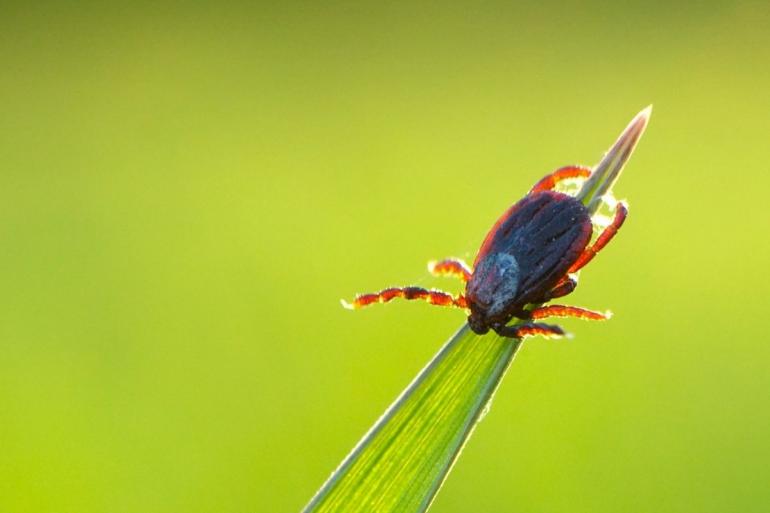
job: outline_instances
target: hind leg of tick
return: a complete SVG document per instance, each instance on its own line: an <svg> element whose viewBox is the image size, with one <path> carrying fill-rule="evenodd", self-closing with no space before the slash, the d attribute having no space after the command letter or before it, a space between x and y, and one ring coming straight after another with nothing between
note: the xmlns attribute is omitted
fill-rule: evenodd
<svg viewBox="0 0 770 513"><path fill-rule="evenodd" d="M587 247L568 271L568 273L574 273L586 266L613 238L624 223L628 213L628 208L625 203L619 202L616 206L613 220L610 225L606 227L593 244Z"/></svg>
<svg viewBox="0 0 770 513"><path fill-rule="evenodd" d="M565 180L579 178L588 178L592 172L590 168L579 166L565 166L554 171L544 177L534 185L530 191L530 194L553 189L557 184Z"/></svg>

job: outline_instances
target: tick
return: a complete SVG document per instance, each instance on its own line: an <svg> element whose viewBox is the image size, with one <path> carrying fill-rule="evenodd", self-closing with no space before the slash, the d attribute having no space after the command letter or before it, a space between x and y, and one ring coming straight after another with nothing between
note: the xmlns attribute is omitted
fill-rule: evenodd
<svg viewBox="0 0 770 513"><path fill-rule="evenodd" d="M535 335L557 337L566 334L560 326L535 321L551 317L572 317L590 320L606 320L608 314L573 306L555 305L536 306L570 294L577 286L576 273L591 261L599 251L609 243L627 218L627 205L617 202L612 221L591 244L593 226L589 210L575 197L553 190L563 180L588 178L592 171L586 167L568 166L556 170L536 183L526 196L509 208L497 221L486 236L471 267L458 258L429 263L429 270L433 275L457 277L465 283L464 293L456 296L439 290L430 290L413 286L388 288L376 293L359 294L351 304L343 302L346 307L356 309L376 303L385 303L397 298L424 300L433 305L464 309L468 314L467 322L474 333L483 334L491 330L502 336L517 339ZM514 318L524 322L509 325Z"/></svg>

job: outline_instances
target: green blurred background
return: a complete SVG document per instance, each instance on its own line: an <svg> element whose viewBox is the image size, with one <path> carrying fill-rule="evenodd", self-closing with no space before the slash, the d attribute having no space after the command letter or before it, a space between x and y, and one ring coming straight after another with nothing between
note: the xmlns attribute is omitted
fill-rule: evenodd
<svg viewBox="0 0 770 513"><path fill-rule="evenodd" d="M765 2L676 5L660 2L511 5L501 3L220 5L210 2L136 4L124 7L82 3L1 6L0 10L0 512L293 512L301 508L353 445L462 321L463 313L416 304L394 304L353 314L340 308L339 298L397 283L458 288L456 283L431 279L424 268L427 260L455 254L471 260L485 232L501 212L547 171L568 163L594 164L635 112L654 102L652 122L615 192L631 203L631 215L618 240L586 271L571 303L616 311L609 324L566 322L574 341L528 341L434 506L435 513L478 511L559 511L758 512L770 509L770 348L766 331L770 219L767 208L770 111L770 9Z"/></svg>

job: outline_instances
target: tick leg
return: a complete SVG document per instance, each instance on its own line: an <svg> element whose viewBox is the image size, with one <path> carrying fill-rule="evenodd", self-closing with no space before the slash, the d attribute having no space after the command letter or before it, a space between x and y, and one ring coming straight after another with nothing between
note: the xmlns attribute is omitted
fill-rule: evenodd
<svg viewBox="0 0 770 513"><path fill-rule="evenodd" d="M556 338L565 336L564 330L559 326L541 323L526 323L510 326L504 326L495 330L499 335L510 338L521 339L537 335L541 335L547 338Z"/></svg>
<svg viewBox="0 0 770 513"><path fill-rule="evenodd" d="M348 303L343 300L342 303L345 308L352 309L358 309L376 303L385 303L397 298L402 298L408 300L424 300L433 305L449 307L466 308L467 304L463 295L456 296L437 290L429 290L418 287L409 286L409 287L388 288L376 293L359 294L352 303Z"/></svg>
<svg viewBox="0 0 770 513"><path fill-rule="evenodd" d="M612 239L623 224L627 216L628 211L627 206L621 202L616 205L615 214L612 223L606 227L593 244L585 249L568 271L568 273L573 273L578 271L590 262L600 250L608 244Z"/></svg>
<svg viewBox="0 0 770 513"><path fill-rule="evenodd" d="M568 276L561 281L550 291L546 295L542 300L542 302L545 302L555 298L559 298L567 295L574 291L577 285L577 280L573 278Z"/></svg>
<svg viewBox="0 0 770 513"><path fill-rule="evenodd" d="M592 171L588 168L580 166L566 166L556 170L543 178L532 187L530 193L538 192L552 189L560 182L567 179L578 178L588 178Z"/></svg>
<svg viewBox="0 0 770 513"><path fill-rule="evenodd" d="M449 276L458 278L465 282L466 282L470 279L472 272L468 265L463 260L451 258L438 261L429 262L428 267L429 272L436 276Z"/></svg>
<svg viewBox="0 0 770 513"><path fill-rule="evenodd" d="M605 313L598 312L578 307L559 305L548 305L533 309L529 313L531 319L541 319L549 317L571 317L589 320L607 320L611 315L609 312Z"/></svg>

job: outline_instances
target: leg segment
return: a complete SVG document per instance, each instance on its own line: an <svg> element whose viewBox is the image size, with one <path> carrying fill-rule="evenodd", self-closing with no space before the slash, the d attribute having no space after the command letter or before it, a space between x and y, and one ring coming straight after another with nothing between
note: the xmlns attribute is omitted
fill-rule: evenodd
<svg viewBox="0 0 770 513"><path fill-rule="evenodd" d="M574 291L577 285L577 280L574 278L568 276L561 281L550 291L546 295L541 302L546 302L550 300L555 298L559 298L567 295Z"/></svg>
<svg viewBox="0 0 770 513"><path fill-rule="evenodd" d="M580 166L565 166L547 175L534 185L530 192L531 193L554 189L555 185L564 180L575 178L588 178L592 171L588 168Z"/></svg>
<svg viewBox="0 0 770 513"><path fill-rule="evenodd" d="M526 323L522 324L501 327L496 330L499 335L510 338L521 339L533 336L540 335L546 338L556 338L565 336L564 330L559 326L540 323Z"/></svg>
<svg viewBox="0 0 770 513"><path fill-rule="evenodd" d="M377 293L359 294L352 303L342 302L343 307L350 309L358 309L376 303L385 303L390 301L395 298L403 298L407 300L424 300L433 305L449 307L466 308L467 304L465 298L461 295L456 297L444 292L436 290L428 290L423 288L411 286L409 287L388 288Z"/></svg>
<svg viewBox="0 0 770 513"><path fill-rule="evenodd" d="M541 319L549 317L571 317L589 320L607 320L611 315L609 312L605 313L598 312L578 307L559 305L548 305L533 309L529 313L531 319Z"/></svg>
<svg viewBox="0 0 770 513"><path fill-rule="evenodd" d="M466 282L470 279L472 272L468 265L463 260L451 258L438 261L429 262L428 267L430 273L436 276L449 276L458 278L465 282Z"/></svg>
<svg viewBox="0 0 770 513"><path fill-rule="evenodd" d="M627 216L628 211L627 206L621 202L616 205L614 218L611 224L603 231L592 245L587 247L568 271L568 273L573 273L578 271L590 262L601 249L609 243L623 224Z"/></svg>

